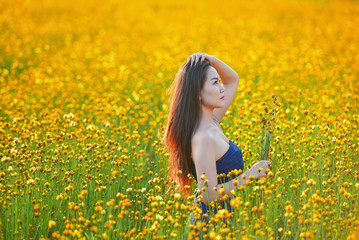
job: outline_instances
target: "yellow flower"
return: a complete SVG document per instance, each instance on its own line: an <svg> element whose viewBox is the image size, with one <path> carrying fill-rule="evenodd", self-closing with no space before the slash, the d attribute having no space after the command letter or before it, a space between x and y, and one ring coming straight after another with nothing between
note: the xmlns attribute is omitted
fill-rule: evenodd
<svg viewBox="0 0 359 240"><path fill-rule="evenodd" d="M48 225L48 226L50 229L54 227L55 225L56 227L56 222L52 220L49 220Z"/></svg>
<svg viewBox="0 0 359 240"><path fill-rule="evenodd" d="M225 193L225 189L224 188L220 188L218 191L219 194L223 195Z"/></svg>
<svg viewBox="0 0 359 240"><path fill-rule="evenodd" d="M219 230L222 235L225 235L229 233L230 229L228 228L222 228Z"/></svg>
<svg viewBox="0 0 359 240"><path fill-rule="evenodd" d="M305 183L310 186L317 184L316 183L314 179L310 179Z"/></svg>
<svg viewBox="0 0 359 240"><path fill-rule="evenodd" d="M179 193L175 193L174 196L175 199L178 200L182 197L181 196Z"/></svg>
<svg viewBox="0 0 359 240"><path fill-rule="evenodd" d="M30 185L35 185L35 181L33 179L29 179L28 181L27 179L27 184Z"/></svg>
<svg viewBox="0 0 359 240"><path fill-rule="evenodd" d="M119 173L119 171L115 170L113 172L112 170L112 175L113 177L117 177Z"/></svg>
<svg viewBox="0 0 359 240"><path fill-rule="evenodd" d="M39 203L38 203L34 205L33 210L36 211L40 210L41 207Z"/></svg>
<svg viewBox="0 0 359 240"><path fill-rule="evenodd" d="M90 229L90 231L96 233L98 230L99 229L95 226L92 226Z"/></svg>
<svg viewBox="0 0 359 240"><path fill-rule="evenodd" d="M206 177L204 173L201 175L201 180L207 179L206 178Z"/></svg>

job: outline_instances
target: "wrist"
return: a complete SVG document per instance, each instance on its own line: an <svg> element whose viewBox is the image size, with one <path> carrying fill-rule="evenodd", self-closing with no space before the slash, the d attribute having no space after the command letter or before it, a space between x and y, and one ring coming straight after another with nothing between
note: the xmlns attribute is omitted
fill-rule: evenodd
<svg viewBox="0 0 359 240"><path fill-rule="evenodd" d="M246 171L246 172L238 176L237 179L238 180L240 185L245 186L249 180L249 175L247 175L251 173L248 171Z"/></svg>
<svg viewBox="0 0 359 240"><path fill-rule="evenodd" d="M214 62L215 64L215 62L217 59L215 56L211 55L209 55L209 59L211 66Z"/></svg>

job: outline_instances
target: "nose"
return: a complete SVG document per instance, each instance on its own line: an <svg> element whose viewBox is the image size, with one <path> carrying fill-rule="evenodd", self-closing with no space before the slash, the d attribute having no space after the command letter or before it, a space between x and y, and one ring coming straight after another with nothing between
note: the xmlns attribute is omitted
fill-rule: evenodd
<svg viewBox="0 0 359 240"><path fill-rule="evenodd" d="M225 91L225 89L223 85L221 85L221 90L220 88L221 93Z"/></svg>

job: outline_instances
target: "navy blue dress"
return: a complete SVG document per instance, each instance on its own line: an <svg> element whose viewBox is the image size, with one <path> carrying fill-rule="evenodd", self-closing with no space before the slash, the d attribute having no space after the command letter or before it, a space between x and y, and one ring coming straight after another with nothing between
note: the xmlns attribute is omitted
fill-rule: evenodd
<svg viewBox="0 0 359 240"><path fill-rule="evenodd" d="M239 170L240 168L243 172L244 165L242 153L241 149L230 140L229 141L229 148L225 154L221 158L216 161L217 175L218 184L224 183L232 180L238 176L233 175L228 178L227 174L235 169ZM202 215L211 211L215 215L220 208L215 208L208 206L204 203L198 201L197 196L198 198L197 187L194 192L195 197L194 201L198 207L202 209L201 220L206 222L208 224L209 219L207 218L203 219ZM231 198L228 199L230 200L221 202L221 207L226 209L230 212L234 211L233 210L230 205ZM197 182L198 183L196 172L194 166L194 175ZM192 216L192 223L194 222L193 215Z"/></svg>

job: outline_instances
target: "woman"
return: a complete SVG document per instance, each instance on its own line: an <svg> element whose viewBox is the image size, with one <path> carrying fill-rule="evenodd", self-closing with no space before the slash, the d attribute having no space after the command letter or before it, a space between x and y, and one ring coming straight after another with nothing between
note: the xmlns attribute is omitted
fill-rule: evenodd
<svg viewBox="0 0 359 240"><path fill-rule="evenodd" d="M224 134L219 124L234 98L239 81L238 74L222 61L213 56L198 52L188 57L187 61L179 69L172 86L172 100L167 124L164 137L165 143L169 151L169 179L173 182L178 182L178 186L186 198L190 194L191 182L189 176L194 175L198 187L195 191L195 201L202 210L201 219L208 223L208 218L204 219L212 208L210 204L218 201L225 195L231 196L231 190L237 188L231 180L235 177L239 185L244 185L250 180L250 176L255 179L264 177L271 162L263 160L258 162L241 175L230 177L225 176L234 169L243 170L244 166L241 150L230 140ZM231 210L227 196L227 201L222 201L221 206ZM225 173L223 178L217 176ZM218 211L216 207L214 214Z"/></svg>

